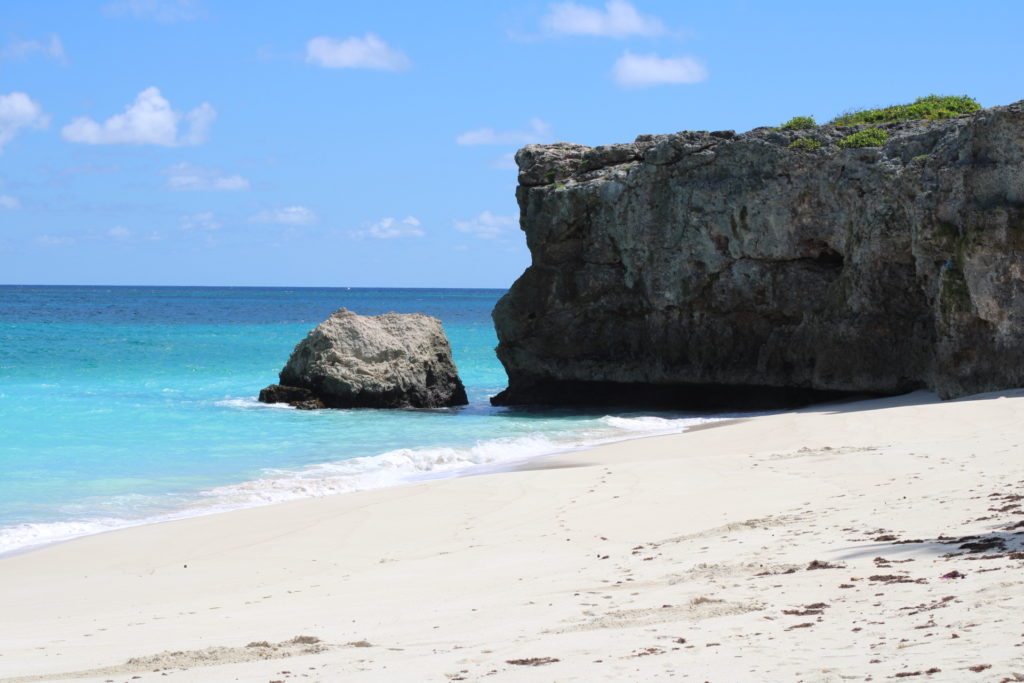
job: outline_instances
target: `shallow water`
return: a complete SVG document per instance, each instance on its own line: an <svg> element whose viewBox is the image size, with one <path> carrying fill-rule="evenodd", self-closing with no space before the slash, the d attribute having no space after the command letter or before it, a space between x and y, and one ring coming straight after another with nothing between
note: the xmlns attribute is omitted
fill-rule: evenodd
<svg viewBox="0 0 1024 683"><path fill-rule="evenodd" d="M457 474L595 443L649 434L677 432L706 418L670 413L607 414L569 410L537 412L491 407L487 399L505 386L506 377L492 350L497 342L489 314L503 290L70 287L0 286L0 552L112 528L284 500L386 486L425 477ZM305 411L257 403L258 390L274 381L296 342L341 305L368 316L391 311L428 313L442 319L471 404L458 409Z"/></svg>

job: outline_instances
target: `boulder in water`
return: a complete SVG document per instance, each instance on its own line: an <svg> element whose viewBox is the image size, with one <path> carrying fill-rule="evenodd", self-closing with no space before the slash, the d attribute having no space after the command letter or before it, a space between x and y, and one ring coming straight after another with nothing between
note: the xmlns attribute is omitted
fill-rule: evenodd
<svg viewBox="0 0 1024 683"><path fill-rule="evenodd" d="M285 402L300 408L349 408L360 407L383 408L434 408L468 404L466 392L452 360L450 344L438 319L422 314L387 314L369 317L341 308L299 342L280 375L280 384L269 386L260 392L259 400L268 403Z"/></svg>

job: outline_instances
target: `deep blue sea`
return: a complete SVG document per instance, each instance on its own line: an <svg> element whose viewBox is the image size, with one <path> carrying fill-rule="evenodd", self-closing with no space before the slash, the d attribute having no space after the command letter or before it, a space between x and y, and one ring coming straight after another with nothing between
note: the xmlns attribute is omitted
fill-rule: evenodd
<svg viewBox="0 0 1024 683"><path fill-rule="evenodd" d="M493 351L496 341L490 313L502 290L0 286L0 553L115 528L305 497L343 493L432 477L465 474L504 467L521 460L601 442L648 434L678 432L706 419L672 413L616 414L567 410L537 412L491 407L487 399L505 386L506 376ZM274 382L295 344L329 314L341 306L369 316L387 312L422 312L441 318L470 399L468 407L437 410L354 410L302 411L257 403L258 389Z"/></svg>

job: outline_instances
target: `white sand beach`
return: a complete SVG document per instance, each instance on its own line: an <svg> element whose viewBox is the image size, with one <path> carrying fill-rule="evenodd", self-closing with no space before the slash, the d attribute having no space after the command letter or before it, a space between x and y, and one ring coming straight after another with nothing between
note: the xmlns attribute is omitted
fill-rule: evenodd
<svg viewBox="0 0 1024 683"><path fill-rule="evenodd" d="M645 681L674 679L700 681L1024 681L1024 390L942 403L927 393L751 418L671 436L640 439L540 460L519 470L269 506L111 532L0 559L0 681L170 681Z"/></svg>

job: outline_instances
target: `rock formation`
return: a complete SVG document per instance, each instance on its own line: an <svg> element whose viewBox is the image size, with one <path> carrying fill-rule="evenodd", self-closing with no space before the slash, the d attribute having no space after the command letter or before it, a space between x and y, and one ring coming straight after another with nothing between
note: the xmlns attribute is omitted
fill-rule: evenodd
<svg viewBox="0 0 1024 683"><path fill-rule="evenodd" d="M387 314L373 317L361 316L343 308L334 313L298 343L280 375L280 385L271 385L260 392L259 400L268 403L285 402L300 408L431 408L465 405L468 397L452 360L450 345L438 319L421 314Z"/></svg>
<svg viewBox="0 0 1024 683"><path fill-rule="evenodd" d="M738 135L730 131L639 136L634 143L592 148L575 144L529 145L515 155L520 170L517 197L532 263L494 310L499 356L509 375L509 387L493 400L497 404L550 403L655 403L694 407L792 402L853 392L887 395L927 387L945 398L1024 385L1024 101L950 119L843 127L827 125L800 131L760 128ZM883 146L845 149L836 144L850 133L874 126L890 134ZM814 142L789 146L801 136Z"/></svg>

